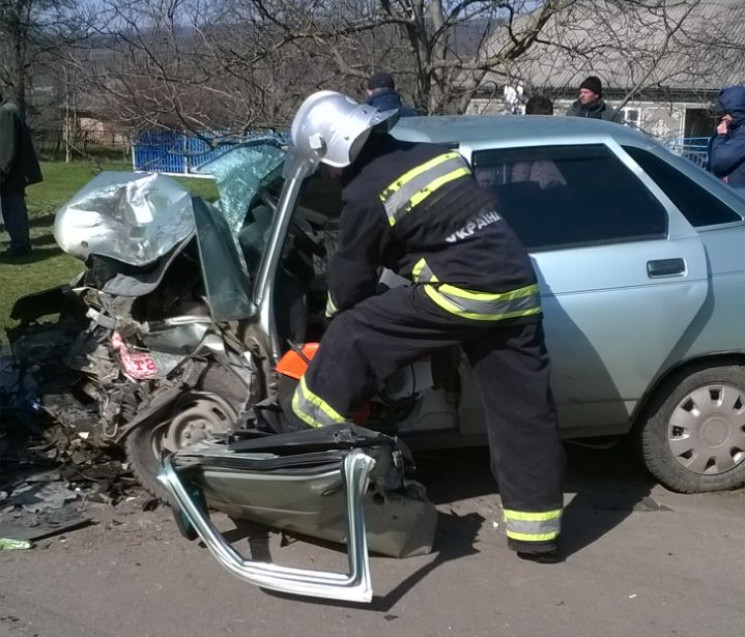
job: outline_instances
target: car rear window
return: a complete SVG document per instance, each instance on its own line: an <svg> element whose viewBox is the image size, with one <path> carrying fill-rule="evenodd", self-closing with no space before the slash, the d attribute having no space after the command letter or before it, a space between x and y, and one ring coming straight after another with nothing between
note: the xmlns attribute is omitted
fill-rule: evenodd
<svg viewBox="0 0 745 637"><path fill-rule="evenodd" d="M686 175L656 155L640 148L629 146L624 146L624 150L629 154L670 199L694 227L737 222L742 220L740 215Z"/></svg>
<svg viewBox="0 0 745 637"><path fill-rule="evenodd" d="M500 211L529 249L535 250L663 238L667 233L667 214L662 204L624 163L605 144L499 149L473 152L472 160L474 175L478 183L496 194Z"/></svg>

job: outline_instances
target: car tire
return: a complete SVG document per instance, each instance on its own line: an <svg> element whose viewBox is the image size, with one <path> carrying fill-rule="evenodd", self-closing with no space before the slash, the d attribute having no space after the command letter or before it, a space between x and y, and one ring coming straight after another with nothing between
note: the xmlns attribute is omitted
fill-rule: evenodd
<svg viewBox="0 0 745 637"><path fill-rule="evenodd" d="M191 440L183 439L179 436L175 443L168 443L170 429L179 418L188 420L182 426L193 428L200 428L207 433L217 433L228 430L234 423L237 415L247 396L249 390L237 376L223 367L212 365L206 369L194 390L186 393L175 403L171 417L167 421L146 423L132 431L125 440L126 455L135 476L143 488L158 499L166 502L166 492L157 478L160 467L160 457L162 452L174 446L180 447L203 438L196 436Z"/></svg>
<svg viewBox="0 0 745 637"><path fill-rule="evenodd" d="M735 489L745 484L745 367L732 365L693 368L675 376L665 383L656 394L639 429L639 440L643 459L648 471L673 492L694 493Z"/></svg>

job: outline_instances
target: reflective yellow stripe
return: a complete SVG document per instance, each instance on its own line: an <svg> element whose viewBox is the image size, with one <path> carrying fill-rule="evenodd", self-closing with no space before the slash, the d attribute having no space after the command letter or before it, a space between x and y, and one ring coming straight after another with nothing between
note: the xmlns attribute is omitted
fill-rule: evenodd
<svg viewBox="0 0 745 637"><path fill-rule="evenodd" d="M299 418L311 426L317 428L336 423L342 423L347 420L342 416L327 403L308 389L305 378L303 375L294 394L292 404L293 410ZM325 416L325 420L317 419L321 415Z"/></svg>
<svg viewBox="0 0 745 637"><path fill-rule="evenodd" d="M432 282L438 282L438 278L434 275L428 267L426 260L422 257L414 266L412 270L412 281L417 282L425 281ZM425 277L421 276L426 269L427 273Z"/></svg>
<svg viewBox="0 0 745 637"><path fill-rule="evenodd" d="M540 542L554 540L559 536L559 531L556 531L548 533L538 533L534 534L526 533L518 533L507 530L506 534L509 538L520 541L533 542Z"/></svg>
<svg viewBox="0 0 745 637"><path fill-rule="evenodd" d="M503 320L511 318L525 317L540 314L542 310L539 303L530 308L494 313L478 312L465 310L460 308L442 294L437 287L427 284L424 287L426 294L440 307L448 312L464 318L479 320ZM529 296L537 296L537 286L528 286L536 289L534 294L520 295L506 301L522 298L529 300ZM493 303L493 299L490 301L485 301Z"/></svg>
<svg viewBox="0 0 745 637"><path fill-rule="evenodd" d="M449 284L431 285L440 282L423 257L415 265L412 270L412 280L416 283L425 283L424 289L431 300L444 310L461 317L478 320L501 320L536 315L541 313L538 285L533 284L514 290L498 293L481 292L463 289Z"/></svg>
<svg viewBox="0 0 745 637"><path fill-rule="evenodd" d="M316 420L308 413L302 409L300 405L301 399L299 395L299 386L293 395L292 406L293 411L297 417L304 421L305 423L314 428L318 428L323 427L323 424Z"/></svg>
<svg viewBox="0 0 745 637"><path fill-rule="evenodd" d="M412 208L425 199L433 192L443 185L460 177L471 173L467 167L463 167L455 170L432 181L428 186L412 196L409 202L409 207Z"/></svg>
<svg viewBox="0 0 745 637"><path fill-rule="evenodd" d="M426 199L432 193L447 183L471 173L470 169L464 159L456 152L450 152L438 156L410 170L381 192L380 199L383 203L389 224L393 227L400 218Z"/></svg>
<svg viewBox="0 0 745 637"><path fill-rule="evenodd" d="M538 293L538 286L534 284L513 290L501 293L490 293L467 290L453 286L449 284L442 284L437 288L441 293L467 299L484 302L503 301L512 300L528 296L534 295ZM432 281L436 281L436 276Z"/></svg>
<svg viewBox="0 0 745 637"><path fill-rule="evenodd" d="M420 165L409 171L387 187L380 195L381 200L385 201L389 196L398 190L404 185L420 174L446 161L459 157L459 152L450 152L438 156Z"/></svg>
<svg viewBox="0 0 745 637"><path fill-rule="evenodd" d="M510 519L528 521L545 521L560 518L562 515L563 510L559 509L545 512L527 512L504 509L504 515L506 519Z"/></svg>
<svg viewBox="0 0 745 637"><path fill-rule="evenodd" d="M542 542L554 540L559 536L563 509L538 512L530 512L505 509L504 516L507 536L515 540L529 542Z"/></svg>

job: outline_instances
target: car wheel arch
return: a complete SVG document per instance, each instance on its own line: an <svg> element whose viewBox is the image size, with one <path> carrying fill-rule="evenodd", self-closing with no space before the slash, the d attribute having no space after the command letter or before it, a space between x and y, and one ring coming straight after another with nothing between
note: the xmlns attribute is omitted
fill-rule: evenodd
<svg viewBox="0 0 745 637"><path fill-rule="evenodd" d="M650 408L663 390L677 382L681 379L697 371L713 367L738 366L745 367L745 352L739 352L733 351L699 356L682 361L668 368L653 381L637 403L630 418L631 426L630 431L632 431L643 423L645 418L649 415Z"/></svg>
<svg viewBox="0 0 745 637"><path fill-rule="evenodd" d="M697 493L737 488L745 483L745 465L743 461L743 442L745 429L742 425L742 407L745 400L745 355L737 352L694 358L674 367L658 381L648 393L635 418L630 437L648 471L667 488L682 493Z"/></svg>

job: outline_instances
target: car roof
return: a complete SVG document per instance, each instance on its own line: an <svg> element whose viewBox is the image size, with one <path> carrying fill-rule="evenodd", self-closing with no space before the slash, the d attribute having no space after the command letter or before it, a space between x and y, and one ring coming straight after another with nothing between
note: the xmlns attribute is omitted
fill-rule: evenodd
<svg viewBox="0 0 745 637"><path fill-rule="evenodd" d="M401 140L415 142L449 143L451 144L487 141L493 139L503 142L527 143L534 144L539 140L549 143L553 140L566 142L567 137L579 138L586 137L596 141L599 137L610 136L620 143L632 143L648 142L649 138L634 130L620 124L594 119L558 116L518 115L488 116L469 115L458 116L425 116L401 118L391 131L392 135Z"/></svg>

